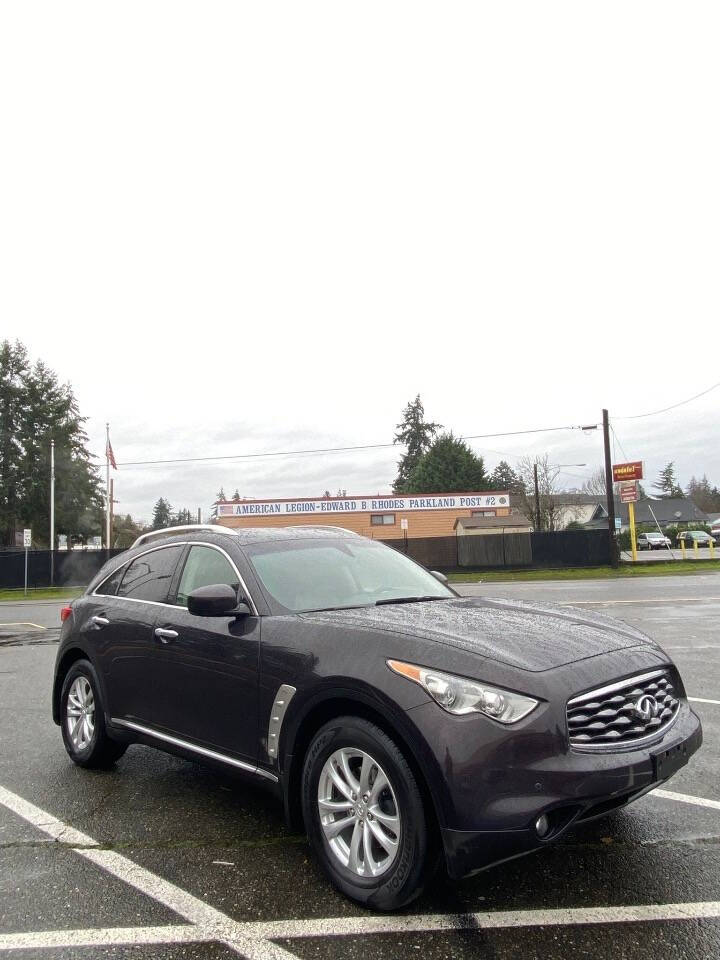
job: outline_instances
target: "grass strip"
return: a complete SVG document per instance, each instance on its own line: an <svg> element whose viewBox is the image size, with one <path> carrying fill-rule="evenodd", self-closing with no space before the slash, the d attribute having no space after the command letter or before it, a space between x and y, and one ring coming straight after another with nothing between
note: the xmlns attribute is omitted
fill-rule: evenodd
<svg viewBox="0 0 720 960"><path fill-rule="evenodd" d="M55 600L72 599L80 595L84 592L85 587L48 587L46 588L29 588L26 596L23 589L6 589L0 590L0 602L47 600Z"/></svg>
<svg viewBox="0 0 720 960"><path fill-rule="evenodd" d="M720 560L719 560L631 563L622 563L617 569L609 566L595 567L543 569L491 570L477 569L470 571L454 571L447 574L450 582L461 583L482 581L488 582L539 581L569 580L628 579L652 576L687 575L711 572L720 574Z"/></svg>

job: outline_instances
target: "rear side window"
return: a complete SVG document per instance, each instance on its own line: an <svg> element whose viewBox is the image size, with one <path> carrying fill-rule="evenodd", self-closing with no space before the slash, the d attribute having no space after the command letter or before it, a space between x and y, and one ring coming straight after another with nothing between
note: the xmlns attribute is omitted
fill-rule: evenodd
<svg viewBox="0 0 720 960"><path fill-rule="evenodd" d="M166 602L172 576L183 549L181 545L159 548L143 555L131 562L127 567L116 595L130 599L160 602Z"/></svg>
<svg viewBox="0 0 720 960"><path fill-rule="evenodd" d="M125 566L123 565L102 583L94 592L99 595L109 595L114 596L125 572Z"/></svg>
<svg viewBox="0 0 720 960"><path fill-rule="evenodd" d="M190 550L184 567L178 590L176 603L180 606L187 607L188 594L200 587L218 584L228 584L237 592L239 585L238 575L229 561L222 553L212 547L204 546L193 546Z"/></svg>

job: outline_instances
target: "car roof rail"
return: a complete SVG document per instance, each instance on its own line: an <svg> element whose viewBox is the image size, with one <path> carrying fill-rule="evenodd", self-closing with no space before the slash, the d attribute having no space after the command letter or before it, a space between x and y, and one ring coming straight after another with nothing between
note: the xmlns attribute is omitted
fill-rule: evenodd
<svg viewBox="0 0 720 960"><path fill-rule="evenodd" d="M152 539L165 536L181 534L187 531L192 531L203 530L235 536L237 531L233 528L224 527L218 524L189 524L153 530L140 535L134 542L130 548L130 550Z"/></svg>

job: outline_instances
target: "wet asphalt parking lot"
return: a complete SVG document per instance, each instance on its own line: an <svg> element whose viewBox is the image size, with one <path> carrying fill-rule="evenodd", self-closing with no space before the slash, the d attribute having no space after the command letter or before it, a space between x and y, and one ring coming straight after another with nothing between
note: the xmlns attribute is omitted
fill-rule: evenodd
<svg viewBox="0 0 720 960"><path fill-rule="evenodd" d="M49 701L59 603L0 605L0 690L0 958L218 958L244 956L256 960L291 960L295 958L548 958L656 958L660 953L695 960L720 956L720 574L626 580L464 585L461 592L578 604L626 620L657 638L676 660L704 727L705 743L699 754L659 791L606 818L575 829L547 849L459 883L437 882L402 914L372 915L349 903L329 886L312 860L304 838L287 833L280 808L262 790L203 767L134 745L110 772L83 772L68 760L50 716Z"/></svg>

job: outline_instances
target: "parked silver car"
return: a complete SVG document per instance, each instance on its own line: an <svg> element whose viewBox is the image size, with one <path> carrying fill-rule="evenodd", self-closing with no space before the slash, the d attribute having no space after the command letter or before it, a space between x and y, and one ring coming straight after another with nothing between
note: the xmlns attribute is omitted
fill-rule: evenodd
<svg viewBox="0 0 720 960"><path fill-rule="evenodd" d="M671 546L671 540L666 536L659 532L640 533L637 539L637 546L639 550L648 549L663 549Z"/></svg>

